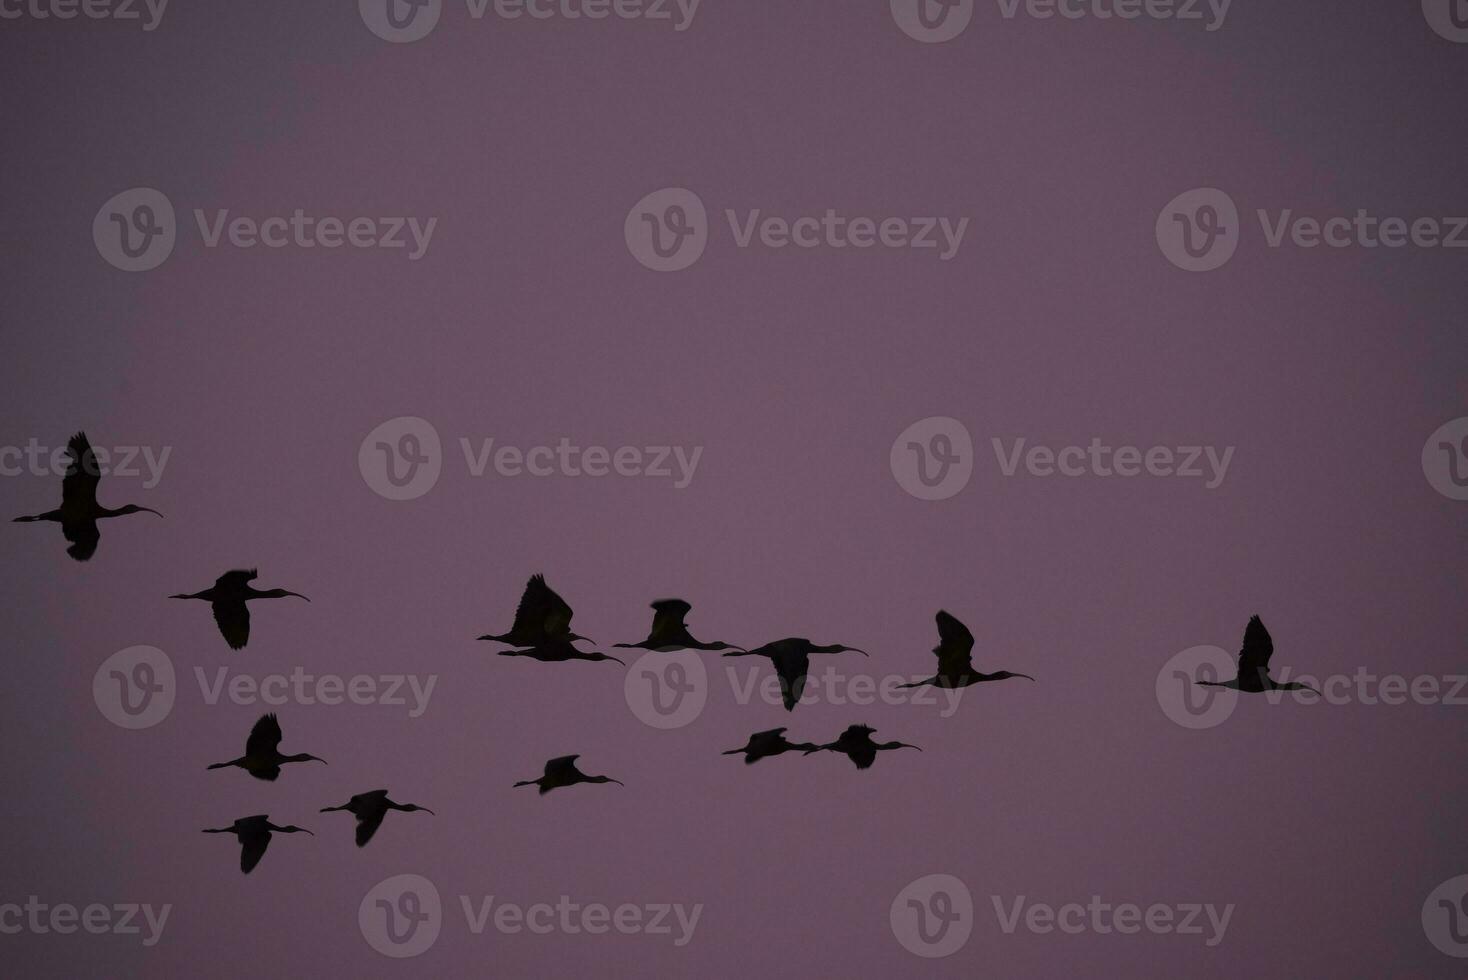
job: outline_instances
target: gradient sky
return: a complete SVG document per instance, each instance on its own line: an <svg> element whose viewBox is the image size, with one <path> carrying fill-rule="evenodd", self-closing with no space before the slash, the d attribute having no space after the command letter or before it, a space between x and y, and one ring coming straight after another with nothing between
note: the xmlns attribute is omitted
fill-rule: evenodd
<svg viewBox="0 0 1468 980"><path fill-rule="evenodd" d="M0 935L13 976L312 975L830 977L1459 977L1422 933L1421 903L1440 882L1467 871L1462 707L1243 703L1222 727L1188 732L1158 709L1153 678L1171 655L1201 643L1236 650L1248 615L1263 614L1284 667L1326 675L1465 673L1464 508L1432 491L1418 461L1428 434L1468 410L1461 251L1267 248L1253 213L1468 215L1462 104L1468 49L1432 34L1416 3L1234 4L1221 31L1175 22L1005 20L986 2L959 39L925 46L898 31L884 2L704 2L691 30L639 21L471 21L457 2L424 41L393 46L368 33L352 4L176 2L155 32L107 21L0 21L6 256L0 272L0 446L57 445L83 427L96 445L170 447L163 480L106 479L101 499L164 512L108 522L93 562L68 560L55 526L3 525L9 680L0 687L9 792L0 901L173 903L164 937ZM540 570L573 603L577 629L607 643L644 636L652 598L685 596L697 634L751 645L796 634L872 651L831 662L844 672L924 673L940 606L970 624L980 665L1038 677L971 690L952 718L915 705L738 705L717 668L708 709L688 728L657 732L628 710L616 664L545 665L499 658L474 636L505 628L526 576ZM261 707L204 703L193 670L438 676L422 718L388 706L283 706L284 749L326 757L271 784L203 767L236 756ZM735 248L723 210L970 218L961 253ZM264 215L439 217L430 253L202 248L191 209ZM1002 477L989 441L1235 446L1226 482ZM1061 904L1098 895L1109 902L1236 904L1226 941L1209 950L1198 936L1002 934L989 896ZM504 443L703 446L695 481L469 476L458 438ZM517 902L704 903L696 937L469 934L458 895ZM439 942L417 960L384 959L359 934L356 906L377 881L402 872L430 877L451 907ZM99 258L89 228L103 201L135 185L162 189L183 219L173 257L153 272L127 275ZM1206 275L1174 269L1152 236L1159 209L1182 190L1227 189L1249 228L1232 262ZM443 476L428 496L397 504L373 494L356 469L358 443L383 420L428 418L448 444ZM656 275L629 256L621 227L639 197L669 185L697 191L716 227L692 269ZM888 906L907 882L931 872L958 875L979 905L972 939L951 958L916 959L891 934ZM124 732L96 710L90 679L108 655L138 643L165 649L181 674L177 706L160 726ZM913 421L942 414L965 422L978 454L968 488L940 503L909 497L888 470L890 443ZM854 721L923 747L859 772L834 755L743 764L719 754L764 727L823 742ZM228 652L202 604L169 602L230 568L260 566L260 585L306 592L313 603L259 603L249 649ZM258 812L318 834L278 838L255 873L240 876L233 842L197 832ZM380 786L439 815L392 815L367 849L352 846L350 817L315 811ZM509 787L565 752L627 784L537 795ZM0 478L0 514L31 514L56 505L57 479Z"/></svg>

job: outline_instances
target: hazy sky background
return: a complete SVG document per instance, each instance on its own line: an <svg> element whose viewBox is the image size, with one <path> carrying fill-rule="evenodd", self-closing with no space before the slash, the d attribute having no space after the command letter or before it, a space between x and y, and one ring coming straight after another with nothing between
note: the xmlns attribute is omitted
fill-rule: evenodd
<svg viewBox="0 0 1468 980"><path fill-rule="evenodd" d="M5 172L0 445L59 444L83 427L96 445L171 448L163 480L105 479L101 501L163 511L106 522L96 559L71 562L55 525L3 525L10 676L0 688L9 802L0 901L173 903L163 941L146 950L135 936L0 936L15 975L697 976L701 977L1458 976L1462 969L1424 938L1420 907L1439 882L1467 871L1462 707L1243 703L1222 727L1185 731L1159 710L1153 680L1169 656L1200 643L1236 650L1248 615L1263 614L1283 665L1310 674L1465 672L1464 507L1432 491L1418 461L1426 436L1468 406L1461 319L1468 290L1460 251L1267 248L1253 213L1465 215L1463 93L1468 51L1431 33L1416 3L1234 4L1221 31L1183 22L1007 19L983 2L959 39L925 46L899 32L884 2L703 2L691 30L640 21L474 21L454 2L429 38L395 46L368 33L352 4L178 2L153 33L110 21L0 21L0 162ZM617 664L546 665L500 658L474 636L505 629L525 578L539 570L573 603L578 630L607 643L645 636L652 598L684 596L699 636L753 645L796 634L873 652L829 661L844 673L927 673L938 607L970 624L980 664L1038 677L972 689L952 718L918 705L737 704L718 661L708 709L688 728L657 732L628 710ZM261 706L206 703L193 676L222 667L244 674L437 675L430 708L285 705L283 750L324 756L270 784L204 766L237 756ZM960 253L735 248L723 209L771 214L969 217ZM430 252L203 248L192 209L265 217L301 208L316 216L437 216ZM695 480L470 477L457 440L704 447ZM1236 447L1226 480L1002 477L989 440ZM704 903L695 937L469 934L457 895L528 904L568 895L580 903ZM1227 939L1210 950L1199 936L1002 934L989 896L1057 904L1234 902ZM1224 269L1189 275L1159 253L1152 226L1169 198L1200 185L1227 189L1245 217L1246 241ZM622 222L639 197L669 185L696 190L714 223L708 250L690 270L656 275L628 255ZM103 201L135 185L163 190L181 217L174 255L152 273L123 274L98 257L89 227ZM435 948L413 960L387 960L362 939L356 907L373 884L401 872L431 878L450 908ZM442 479L424 498L390 503L364 484L355 459L367 432L403 414L430 419L447 445ZM916 959L891 934L888 906L907 882L940 871L972 889L978 917L966 948L944 960ZM160 726L125 732L99 714L90 690L98 664L135 643L165 649L180 673L176 707ZM909 423L936 414L963 420L976 444L973 480L949 501L917 501L893 480L887 452ZM855 721L921 747L860 772L834 754L743 764L719 753L765 727L824 742ZM231 654L202 605L165 599L258 564L261 581L313 599L255 604L251 646ZM234 841L198 832L258 812L317 833L276 839L256 872L241 877ZM438 814L392 814L367 849L353 847L350 816L316 811L378 786ZM566 752L628 784L536 794L510 786ZM0 480L0 514L55 507L60 481L26 474Z"/></svg>

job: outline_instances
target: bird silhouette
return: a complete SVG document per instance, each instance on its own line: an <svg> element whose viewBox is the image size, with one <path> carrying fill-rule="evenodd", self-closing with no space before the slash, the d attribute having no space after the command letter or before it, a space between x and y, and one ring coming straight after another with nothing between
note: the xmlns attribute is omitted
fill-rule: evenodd
<svg viewBox="0 0 1468 980"><path fill-rule="evenodd" d="M851 725L840 735L836 741L807 750L806 754L821 751L833 751L845 754L859 770L872 767L878 751L893 750L903 748L912 748L922 751L917 746L895 741L878 743L870 738L876 729L863 725Z"/></svg>
<svg viewBox="0 0 1468 980"><path fill-rule="evenodd" d="M195 599L209 601L220 632L232 650L242 650L248 643L250 631L250 616L246 604L247 600L297 597L310 601L307 597L284 589L256 590L251 584L258 576L258 571L252 570L232 570L218 578L213 587L197 593L171 595L172 599Z"/></svg>
<svg viewBox="0 0 1468 980"><path fill-rule="evenodd" d="M552 641L564 641L568 644L580 641L594 642L571 631L570 625L574 612L561 596L547 585L542 574L534 574L529 580L518 604L511 630L505 633L480 636L479 640L494 641L522 648L538 648Z"/></svg>
<svg viewBox="0 0 1468 980"><path fill-rule="evenodd" d="M728 755L744 754L744 763L751 764L762 759L779 755L789 751L804 750L807 754L822 748L812 743L791 743L782 736L786 729L782 727L752 734L744 747L725 751L721 754Z"/></svg>
<svg viewBox="0 0 1468 980"><path fill-rule="evenodd" d="M838 644L819 646L804 638L785 638L751 650L743 650L723 653L724 657L759 656L767 658L774 664L779 680L784 705L788 712L792 710L802 695L809 667L809 657L813 654L834 654L842 652L856 652L868 657L865 651Z"/></svg>
<svg viewBox="0 0 1468 980"><path fill-rule="evenodd" d="M1253 615L1247 624L1241 649L1239 653L1236 678L1221 682L1197 680L1195 684L1226 688L1248 693L1259 693L1269 690L1306 690L1320 696L1320 692L1308 685L1297 682L1278 683L1269 676L1268 664L1274 652L1272 638L1258 615Z"/></svg>
<svg viewBox="0 0 1468 980"><path fill-rule="evenodd" d="M97 520L146 512L162 517L156 510L132 504L114 510L101 506L97 500L97 489L101 479L100 467L95 453L84 432L78 432L70 439L66 450L69 461L62 483L62 504L58 509L35 515L14 518L14 523L55 522L61 523L64 539L70 543L66 553L78 561L87 561L95 554L101 535L97 525Z"/></svg>
<svg viewBox="0 0 1468 980"><path fill-rule="evenodd" d="M931 650L938 658L938 672L934 677L897 686L907 688L929 685L951 688L957 688L979 683L1015 678L1035 679L1027 675L1003 670L990 674L977 671L972 664L973 635L963 623L947 612L941 610L935 615L941 642Z"/></svg>
<svg viewBox="0 0 1468 980"><path fill-rule="evenodd" d="M236 820L230 827L215 829L204 829L204 833L216 834L223 833L234 833L242 846L240 865L242 873L250 873L262 858L272 838L273 833L296 833L301 832L312 834L310 830L292 825L276 826L270 822L268 815L257 815Z"/></svg>
<svg viewBox="0 0 1468 980"><path fill-rule="evenodd" d="M613 783L624 785L620 781L604 775L590 776L581 772L574 763L580 755L570 755L551 759L545 765L543 775L537 779L514 782L514 787L533 785L539 786L539 794L543 795L554 789L581 783Z"/></svg>
<svg viewBox="0 0 1468 980"><path fill-rule="evenodd" d="M640 642L614 644L619 648L640 648L659 651L671 651L683 649L692 649L716 651L723 650L740 650L744 649L721 641L705 643L693 638L683 620L692 607L686 601L679 599L664 599L653 602L651 606L655 613L648 637Z"/></svg>
<svg viewBox="0 0 1468 980"><path fill-rule="evenodd" d="M400 804L388 798L386 788L373 791L352 796L345 805L324 808L319 812L350 811L356 818L356 846L361 847L370 841L382 823L388 810L407 812L421 811L434 815L433 810L414 804Z"/></svg>
<svg viewBox="0 0 1468 980"><path fill-rule="evenodd" d="M255 723L247 739L245 755L233 760L209 765L207 769L211 770L230 767L240 767L259 779L273 781L280 775L280 765L287 763L317 761L325 763L324 759L305 753L287 756L280 753L278 747L282 737L282 732L275 713L266 713Z"/></svg>

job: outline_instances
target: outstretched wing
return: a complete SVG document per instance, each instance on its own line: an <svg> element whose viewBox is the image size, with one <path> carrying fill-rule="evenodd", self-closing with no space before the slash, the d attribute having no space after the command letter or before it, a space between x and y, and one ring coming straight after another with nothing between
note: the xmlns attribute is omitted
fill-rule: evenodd
<svg viewBox="0 0 1468 980"><path fill-rule="evenodd" d="M1268 664L1273 652L1272 638L1257 614L1250 619L1247 626L1239 656L1239 675L1252 677L1268 671Z"/></svg>
<svg viewBox="0 0 1468 980"><path fill-rule="evenodd" d="M771 657L779 679L783 703L787 711L792 711L803 693L809 666L809 656L803 652L778 650Z"/></svg>
<svg viewBox="0 0 1468 980"><path fill-rule="evenodd" d="M220 602L216 601L211 604L215 620L221 633L232 650L241 650L247 645L250 631L250 616L245 601L236 601Z"/></svg>
<svg viewBox="0 0 1468 980"><path fill-rule="evenodd" d="M528 582L516 611L512 634L542 638L567 634L573 613L568 604L553 590L546 583L542 574L532 575Z"/></svg>
<svg viewBox="0 0 1468 980"><path fill-rule="evenodd" d="M64 538L71 543L67 550L68 555L78 561L88 561L95 553L101 536L96 521L88 519L72 522L63 521L62 528Z"/></svg>
<svg viewBox="0 0 1468 980"><path fill-rule="evenodd" d="M282 732L275 713L268 713L260 718L253 727L247 740L246 755L253 757L269 756L275 753L282 739Z"/></svg>
<svg viewBox="0 0 1468 980"><path fill-rule="evenodd" d="M96 503L96 490L100 480L100 470L95 453L84 432L78 432L69 441L67 451L69 462L63 481L63 510L79 506L89 508Z"/></svg>
<svg viewBox="0 0 1468 980"><path fill-rule="evenodd" d="M686 631L684 619L691 608L690 604L680 599L663 599L650 604L655 614L648 640L653 646L670 645L681 641Z"/></svg>
<svg viewBox="0 0 1468 980"><path fill-rule="evenodd" d="M246 570L232 570L216 579L215 587L221 589L242 589L258 577L258 572L254 569Z"/></svg>
<svg viewBox="0 0 1468 980"><path fill-rule="evenodd" d="M945 675L967 672L972 669L971 655L974 644L974 637L967 627L955 617L945 611L940 610L935 616L940 639L939 644L932 649L939 662L939 675Z"/></svg>
<svg viewBox="0 0 1468 980"><path fill-rule="evenodd" d="M576 771L575 762L580 755L569 755L549 760L545 765L544 776L549 777L572 773Z"/></svg>
<svg viewBox="0 0 1468 980"><path fill-rule="evenodd" d="M355 837L356 846L363 847L375 834L383 822L386 812L385 806L357 814Z"/></svg>
<svg viewBox="0 0 1468 980"><path fill-rule="evenodd" d="M238 835L242 846L240 866L242 872L247 874L257 866L265 852L272 836L269 831L259 831L257 832L242 832Z"/></svg>

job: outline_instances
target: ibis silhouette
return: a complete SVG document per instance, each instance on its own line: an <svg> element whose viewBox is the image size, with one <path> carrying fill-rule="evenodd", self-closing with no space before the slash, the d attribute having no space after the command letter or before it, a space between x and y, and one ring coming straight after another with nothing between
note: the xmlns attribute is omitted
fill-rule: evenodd
<svg viewBox="0 0 1468 980"><path fill-rule="evenodd" d="M802 750L808 753L822 748L812 743L791 743L784 738L783 734L787 729L783 727L751 734L744 747L725 751L721 754L732 755L744 754L744 763L751 764L757 761L792 751Z"/></svg>
<svg viewBox="0 0 1468 980"><path fill-rule="evenodd" d="M250 633L250 615L246 605L248 600L296 597L311 601L305 596L282 589L256 590L251 584L258 576L258 571L252 570L232 570L218 578L213 587L194 594L177 594L169 597L176 599L196 599L210 602L218 628L231 649L240 650L247 645Z"/></svg>
<svg viewBox="0 0 1468 980"><path fill-rule="evenodd" d="M715 651L744 649L721 641L703 643L692 636L684 621L692 606L682 599L664 599L653 602L651 606L655 613L648 637L640 642L614 644L619 648L640 648L658 651L672 651L684 649L691 649Z"/></svg>
<svg viewBox="0 0 1468 980"><path fill-rule="evenodd" d="M1274 651L1272 639L1259 616L1255 615L1248 622L1239 654L1236 677L1226 681L1219 682L1199 680L1195 682L1199 685L1226 688L1247 693L1259 693L1271 690L1306 690L1320 696L1319 691L1303 683L1295 682L1278 683L1270 676L1268 666Z"/></svg>
<svg viewBox="0 0 1468 980"><path fill-rule="evenodd" d="M281 764L312 761L326 763L324 759L305 753L286 755L280 753L278 747L282 739L282 731L275 713L266 713L255 723L247 739L245 754L233 760L209 765L207 769L211 770L230 767L239 767L258 779L273 781L279 777Z"/></svg>
<svg viewBox="0 0 1468 980"><path fill-rule="evenodd" d="M833 751L845 754L858 769L866 769L871 767L879 751L894 750L902 748L912 748L922 751L917 746L895 741L878 743L873 741L871 736L876 730L864 725L851 725L840 735L836 741L807 750L806 754L821 751Z"/></svg>
<svg viewBox="0 0 1468 980"><path fill-rule="evenodd" d="M1035 679L1027 675L1003 670L993 673L982 673L972 666L973 635L963 623L947 612L941 610L935 615L940 641L932 650L938 660L938 673L934 676L917 682L897 685L906 688L928 685L949 688L957 688L979 683L997 681L1014 678Z"/></svg>
<svg viewBox="0 0 1468 980"><path fill-rule="evenodd" d="M236 820L230 827L215 829L206 829L202 832L211 834L228 833L235 834L242 847L240 866L242 872L247 874L251 872L262 858L271 840L274 833L313 833L295 825L277 826L270 822L268 815L257 815Z"/></svg>
<svg viewBox="0 0 1468 980"><path fill-rule="evenodd" d="M101 536L97 524L98 520L140 513L162 514L153 509L131 504L114 510L100 505L97 500L97 489L101 479L100 467L95 453L84 432L78 432L69 441L66 451L69 461L62 483L62 503L58 509L39 514L14 518L14 523L47 522L60 523L64 539L70 543L66 554L78 561L88 561L95 553Z"/></svg>
<svg viewBox="0 0 1468 980"><path fill-rule="evenodd" d="M620 781L604 775L591 776L580 771L575 764L580 755L570 755L551 759L545 763L543 775L537 779L514 782L514 787L533 785L539 786L539 794L543 795L554 789L582 783L613 783L624 785Z"/></svg>
<svg viewBox="0 0 1468 980"><path fill-rule="evenodd" d="M838 644L819 646L804 638L785 638L751 650L743 650L723 653L725 657L760 656L771 660L779 678L783 702L788 712L792 710L802 695L809 667L809 657L813 654L834 654L844 652L856 652L868 657L865 651Z"/></svg>
<svg viewBox="0 0 1468 980"><path fill-rule="evenodd" d="M370 841L381 825L386 814L390 810L405 812L426 812L434 816L433 810L414 804L401 804L388 799L388 790L381 789L352 796L345 805L324 808L319 812L349 811L356 817L356 846L361 847Z"/></svg>
<svg viewBox="0 0 1468 980"><path fill-rule="evenodd" d="M577 641L594 642L571 631L570 625L574 612L561 596L547 585L543 575L535 574L529 579L518 604L511 629L507 633L479 636L478 640L499 642L520 648L536 648L547 645L548 641L565 641L568 645Z"/></svg>

